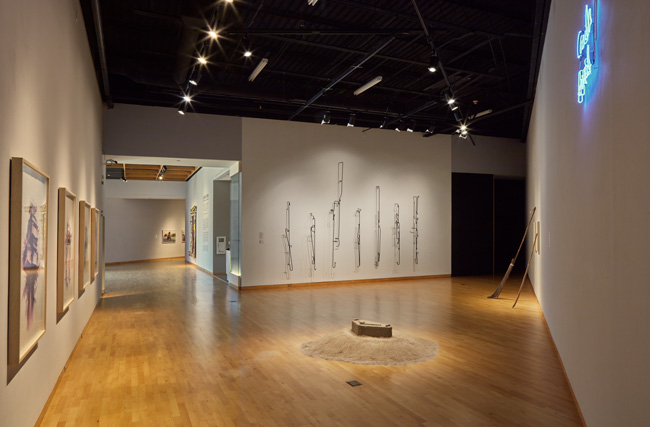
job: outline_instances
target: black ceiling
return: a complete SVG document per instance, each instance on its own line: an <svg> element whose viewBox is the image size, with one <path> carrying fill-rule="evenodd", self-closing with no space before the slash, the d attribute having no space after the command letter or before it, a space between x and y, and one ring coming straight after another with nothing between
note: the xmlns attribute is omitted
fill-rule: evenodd
<svg viewBox="0 0 650 427"><path fill-rule="evenodd" d="M402 121L419 132L435 127L435 133L453 133L464 122L472 134L522 138L526 135L550 0L320 0L312 7L307 0L217 0L81 0L98 76L105 101L136 104L183 107L181 94L189 91L192 99L188 112L319 122L326 111L331 113L331 124L346 125L351 114L355 114L357 127L379 128L385 120L392 130ZM93 1L99 4L105 58L104 68L93 14ZM358 96L353 95L354 90L377 76L382 76L382 82ZM262 58L268 58L268 64L253 82L247 79ZM455 117L445 100L445 92L453 94L460 107ZM427 70L433 51L441 64L434 74ZM204 67L196 62L202 48L209 61ZM215 26L220 36L214 42L205 32ZM188 78L200 75L199 86L188 85ZM242 55L248 48L254 54L248 58Z"/></svg>

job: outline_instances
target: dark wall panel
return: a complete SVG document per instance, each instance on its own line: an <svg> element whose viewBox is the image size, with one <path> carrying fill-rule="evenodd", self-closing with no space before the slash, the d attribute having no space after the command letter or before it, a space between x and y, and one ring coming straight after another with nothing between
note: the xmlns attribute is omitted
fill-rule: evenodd
<svg viewBox="0 0 650 427"><path fill-rule="evenodd" d="M493 274L493 175L477 174L452 173L452 276L477 275Z"/></svg>

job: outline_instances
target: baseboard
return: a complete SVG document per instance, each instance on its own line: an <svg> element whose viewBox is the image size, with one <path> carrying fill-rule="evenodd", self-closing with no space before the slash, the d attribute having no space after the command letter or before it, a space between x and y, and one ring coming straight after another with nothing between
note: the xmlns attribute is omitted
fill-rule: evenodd
<svg viewBox="0 0 650 427"><path fill-rule="evenodd" d="M180 256L182 257L174 257L162 258L150 259L138 260L128 261L116 262L106 263L105 266L111 266L129 264L139 263L156 262L165 261L180 260L184 260L184 257Z"/></svg>
<svg viewBox="0 0 650 427"><path fill-rule="evenodd" d="M563 362L560 354L555 343L554 339L547 322L543 310L540 303L540 307L544 323L545 326L551 339L552 345L555 352L560 363L561 369L567 383L573 400L576 407L583 426L587 426L581 409L568 376ZM534 295L539 305L539 300L536 296L534 286L532 286L532 281L528 280Z"/></svg>
<svg viewBox="0 0 650 427"><path fill-rule="evenodd" d="M449 274L445 274L441 275L413 276L381 278L365 279L339 281L317 282L298 283L288 284L283 284L241 287L239 289L244 291L253 290L270 290L298 288L317 286L342 286L370 284L381 282L403 281L412 280L423 280L443 278L448 278L452 276Z"/></svg>

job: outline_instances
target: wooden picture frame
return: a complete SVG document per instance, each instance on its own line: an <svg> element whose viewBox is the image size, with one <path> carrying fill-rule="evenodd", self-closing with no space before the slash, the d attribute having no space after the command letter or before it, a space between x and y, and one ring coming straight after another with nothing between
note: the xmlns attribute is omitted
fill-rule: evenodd
<svg viewBox="0 0 650 427"><path fill-rule="evenodd" d="M100 270L100 265L101 235L101 211L97 208L95 212L96 216L96 231L95 229L96 247L95 245L96 250L94 258L95 262L95 269L94 267L95 277L99 276L98 275Z"/></svg>
<svg viewBox="0 0 650 427"><path fill-rule="evenodd" d="M74 289L76 282L76 248L77 226L76 222L77 200L76 196L65 188L58 188L58 217L57 240L57 321L67 312L68 308L74 299Z"/></svg>
<svg viewBox="0 0 650 427"><path fill-rule="evenodd" d="M79 229L78 252L78 291L80 296L91 282L91 236L91 208L89 204L83 200L79 202Z"/></svg>
<svg viewBox="0 0 650 427"><path fill-rule="evenodd" d="M92 283L96 279L99 272L99 210L93 207L91 210L91 257L90 255L91 263L91 273L90 275Z"/></svg>
<svg viewBox="0 0 650 427"><path fill-rule="evenodd" d="M11 365L20 364L34 349L46 330L47 248L47 236L49 197L49 176L24 159L15 157L11 159L9 250L8 346L7 363Z"/></svg>

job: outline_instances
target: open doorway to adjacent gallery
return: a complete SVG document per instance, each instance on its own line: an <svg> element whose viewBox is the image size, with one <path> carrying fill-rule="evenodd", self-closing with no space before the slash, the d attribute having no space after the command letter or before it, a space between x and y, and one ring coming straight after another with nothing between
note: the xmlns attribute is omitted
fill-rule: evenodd
<svg viewBox="0 0 650 427"><path fill-rule="evenodd" d="M105 171L106 264L113 264L176 259L192 263L203 270L226 279L230 269L227 260L231 237L234 233L231 229L231 176L239 177L239 161L108 155L104 156Z"/></svg>

